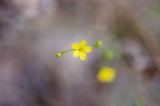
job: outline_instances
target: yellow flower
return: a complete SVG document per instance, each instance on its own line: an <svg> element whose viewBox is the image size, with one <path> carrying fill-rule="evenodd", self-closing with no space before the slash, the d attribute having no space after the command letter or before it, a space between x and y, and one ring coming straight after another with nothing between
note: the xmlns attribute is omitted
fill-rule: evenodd
<svg viewBox="0 0 160 106"><path fill-rule="evenodd" d="M85 45L87 44L86 40L83 40L79 43L81 44L75 43L72 44L72 48L74 49L73 53L73 57L80 57L81 60L86 60L87 56L86 53L88 53L92 51L92 47L88 46Z"/></svg>
<svg viewBox="0 0 160 106"><path fill-rule="evenodd" d="M102 67L98 73L97 72L97 77L98 81L103 83L108 82L109 83L113 82L114 78L115 80L115 75L116 73L114 69L109 67L103 67L103 69Z"/></svg>

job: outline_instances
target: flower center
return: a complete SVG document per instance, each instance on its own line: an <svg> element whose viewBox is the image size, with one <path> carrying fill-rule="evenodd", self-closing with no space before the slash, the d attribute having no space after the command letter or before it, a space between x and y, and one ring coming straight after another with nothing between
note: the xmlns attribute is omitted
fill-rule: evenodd
<svg viewBox="0 0 160 106"><path fill-rule="evenodd" d="M83 52L83 48L81 46L79 49L80 52Z"/></svg>

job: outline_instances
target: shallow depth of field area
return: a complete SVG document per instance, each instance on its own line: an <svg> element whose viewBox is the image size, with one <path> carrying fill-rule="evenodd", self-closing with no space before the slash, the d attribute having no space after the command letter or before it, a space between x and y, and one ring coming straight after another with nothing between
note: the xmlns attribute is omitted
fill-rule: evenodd
<svg viewBox="0 0 160 106"><path fill-rule="evenodd" d="M0 0L0 106L160 106L160 0Z"/></svg>

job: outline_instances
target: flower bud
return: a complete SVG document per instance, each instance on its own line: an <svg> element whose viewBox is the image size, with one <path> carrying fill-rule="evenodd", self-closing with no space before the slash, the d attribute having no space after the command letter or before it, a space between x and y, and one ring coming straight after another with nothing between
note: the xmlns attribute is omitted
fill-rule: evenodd
<svg viewBox="0 0 160 106"><path fill-rule="evenodd" d="M64 53L60 52L56 54L56 58L58 58L62 56L63 54Z"/></svg>
<svg viewBox="0 0 160 106"><path fill-rule="evenodd" d="M102 42L99 40L98 39L95 43L94 47L97 48L101 47L102 46Z"/></svg>
<svg viewBox="0 0 160 106"><path fill-rule="evenodd" d="M114 56L112 51L108 50L106 50L105 52L104 50L103 57L104 59L108 60L112 60Z"/></svg>

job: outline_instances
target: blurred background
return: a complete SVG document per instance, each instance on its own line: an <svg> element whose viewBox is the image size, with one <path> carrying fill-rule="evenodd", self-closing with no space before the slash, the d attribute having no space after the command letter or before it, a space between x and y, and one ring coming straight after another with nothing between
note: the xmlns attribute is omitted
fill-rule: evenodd
<svg viewBox="0 0 160 106"><path fill-rule="evenodd" d="M158 0L0 0L0 106L160 106L160 80L159 76L160 68L160 50L159 46L160 40L160 1ZM70 49L72 43L77 43L83 40L87 40L88 45L93 45L96 40L102 40L105 49L113 50L114 58L110 61L104 61L102 54L99 49L93 49L93 52L89 54L86 61L82 61L78 58L73 58L71 53L66 54L60 58L54 58L55 54L61 51ZM96 80L96 75L101 66L109 66L114 68L117 72L114 82L110 83L101 83Z"/></svg>

